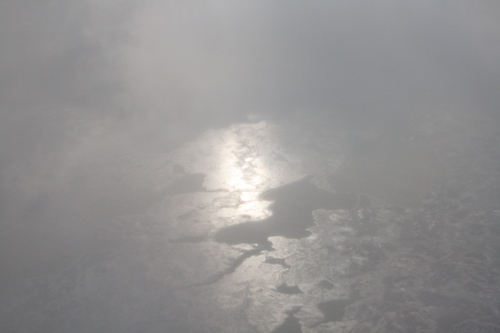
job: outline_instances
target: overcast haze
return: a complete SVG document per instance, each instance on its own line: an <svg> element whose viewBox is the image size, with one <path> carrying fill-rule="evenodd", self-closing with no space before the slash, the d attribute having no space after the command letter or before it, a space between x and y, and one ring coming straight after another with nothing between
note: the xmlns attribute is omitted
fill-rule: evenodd
<svg viewBox="0 0 500 333"><path fill-rule="evenodd" d="M420 207L411 196L425 197L448 162L437 161L436 152L472 145L468 140L487 127L492 132L499 120L500 89L500 3L493 1L182 1L13 1L0 1L0 293L10 295L2 300L2 316L19 316L8 327L13 332L58 332L64 330L67 315L62 315L45 326L44 321L21 318L14 305L36 278L47 279L70 268L89 253L125 247L122 232L116 232L111 222L134 218L143 222L125 226L127 236L152 219L150 211L177 203L173 198L194 192L220 196L233 190L222 178L218 184L211 172L220 167L198 157L219 154L222 148L205 148L209 139L241 125L240 133L258 132L254 144L262 144L264 121L277 138L290 153L296 139L322 133L344 133L322 145L322 153L339 152L338 162L309 161L297 163L293 172L254 190L259 193L301 179L308 174L332 181L322 188L349 192L413 209ZM352 182L379 158L363 151L374 149L395 162L394 169L407 168L408 179L386 178L375 172L365 179L381 179L365 183ZM162 319L142 319L158 322L158 326L148 326L151 332L201 331L194 319L160 330ZM238 257L222 276L231 275L244 260L255 260L275 249L259 248ZM178 232L164 211L165 241L180 236L198 237L200 233ZM135 327L124 318L123 323L81 326L80 332L104 329L124 332L123 327ZM265 327L278 328L280 319L267 325L250 322L242 332L265 332ZM286 160L312 158L314 148L297 149ZM349 165L354 167L337 175L317 165ZM308 323L306 314L298 314L309 333L321 328ZM230 223L229 219L222 224L203 228L208 236ZM291 306L275 310L292 319ZM419 140L419 134L424 138L408 149L410 140ZM190 213L209 205L195 204ZM268 211L278 215L279 203ZM173 314L174 304L163 305ZM208 244L228 246L209 239ZM112 306L101 303L104 313ZM447 133L436 139L442 127ZM193 287L209 283L193 281ZM221 255L220 262L232 261ZM278 144L268 151L278 152ZM306 129L295 130L297 123Z"/></svg>

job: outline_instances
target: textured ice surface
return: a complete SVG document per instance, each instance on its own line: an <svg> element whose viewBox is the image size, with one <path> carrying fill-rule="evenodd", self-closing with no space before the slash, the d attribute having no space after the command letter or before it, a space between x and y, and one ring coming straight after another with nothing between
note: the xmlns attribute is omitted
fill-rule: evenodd
<svg viewBox="0 0 500 333"><path fill-rule="evenodd" d="M440 140L440 133L391 147L372 134L335 131L320 123L303 125L303 119L291 119L278 125L268 121L248 124L236 124L226 129L214 130L173 152L160 156L130 155L110 165L109 174L86 185L106 188L126 177L134 179L138 200L135 206L123 207L118 197L115 207L99 207L99 198L88 200L96 216L107 217L100 227L113 242L81 254L78 260L55 272L30 279L1 312L0 326L4 332L264 332L500 332L499 304L500 184L498 177L499 140L497 136L486 137L492 144L455 145ZM122 196L135 195L130 189L124 189ZM436 157L436 150L447 152Z"/></svg>

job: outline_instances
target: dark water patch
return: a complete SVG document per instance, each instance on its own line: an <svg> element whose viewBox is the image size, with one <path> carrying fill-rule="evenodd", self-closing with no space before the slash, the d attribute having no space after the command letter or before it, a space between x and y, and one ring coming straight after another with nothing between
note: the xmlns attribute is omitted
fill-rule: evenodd
<svg viewBox="0 0 500 333"><path fill-rule="evenodd" d="M332 300L325 302L320 303L316 306L322 313L324 317L323 320L310 327L315 327L323 323L334 322L342 321L346 311L346 307L353 302L349 299L335 299L337 300Z"/></svg>
<svg viewBox="0 0 500 333"><path fill-rule="evenodd" d="M253 256L260 255L264 249L261 247L257 247L253 249L246 251L232 262L228 268L220 272L215 274L204 281L181 288L179 290L183 290L203 286L213 284L219 281L226 276L234 273L237 268L247 259Z"/></svg>
<svg viewBox="0 0 500 333"><path fill-rule="evenodd" d="M330 281L326 280L321 280L317 285L319 288L323 289L330 290L334 288L334 286Z"/></svg>
<svg viewBox="0 0 500 333"><path fill-rule="evenodd" d="M300 294L304 292L297 286L289 286L285 283L284 283L276 287L276 292L277 291L281 293L291 295L296 294Z"/></svg>
<svg viewBox="0 0 500 333"><path fill-rule="evenodd" d="M317 209L350 209L354 207L358 199L357 195L336 193L320 189L311 182L312 176L308 176L298 181L264 192L259 199L273 201L269 208L273 212L271 216L265 219L256 221L250 221L227 227L220 230L215 234L214 238L217 242L234 245L243 243L250 244L258 244L269 247L272 245L267 238L274 236L280 236L292 239L299 239L309 236L310 232L305 229L314 226L314 220L312 216L312 212Z"/></svg>
<svg viewBox="0 0 500 333"><path fill-rule="evenodd" d="M291 266L287 264L285 259L283 258L281 258L267 257L264 263L271 264L280 265L284 268L288 269L292 267Z"/></svg>
<svg viewBox="0 0 500 333"><path fill-rule="evenodd" d="M350 285L349 292L349 299L353 302L360 300L362 298L361 291L362 283L358 280Z"/></svg>
<svg viewBox="0 0 500 333"><path fill-rule="evenodd" d="M273 329L272 333L302 333L301 325L298 319L293 315L296 313L300 310L300 308L296 308L296 309L289 311L285 312L288 316L283 323L274 330Z"/></svg>

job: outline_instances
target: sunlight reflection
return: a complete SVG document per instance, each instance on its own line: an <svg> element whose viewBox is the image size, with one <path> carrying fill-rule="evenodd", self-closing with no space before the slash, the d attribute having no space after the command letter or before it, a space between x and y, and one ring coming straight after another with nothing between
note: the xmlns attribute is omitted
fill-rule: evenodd
<svg viewBox="0 0 500 333"><path fill-rule="evenodd" d="M269 170L262 161L262 157L258 150L259 140L263 135L266 128L266 123L262 122L257 124L243 124L235 125L225 139L223 150L220 153L220 162L223 182L228 186L230 191L239 191L241 194L241 201L255 200L262 188L265 187L269 174Z"/></svg>
<svg viewBox="0 0 500 333"><path fill-rule="evenodd" d="M269 131L268 124L263 121L259 123L247 124L235 124L222 134L222 139L217 149L218 163L217 182L221 188L227 189L234 195L238 197L238 204L235 213L240 216L246 216L245 219L256 220L267 217L269 213L267 209L269 202L259 200L259 195L268 189L273 186L272 181L273 176L272 167L265 158L265 149L269 144Z"/></svg>

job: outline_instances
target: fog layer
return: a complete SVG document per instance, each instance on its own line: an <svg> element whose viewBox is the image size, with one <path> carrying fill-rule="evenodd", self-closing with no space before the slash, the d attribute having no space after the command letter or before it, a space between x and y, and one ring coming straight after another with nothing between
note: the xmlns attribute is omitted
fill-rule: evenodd
<svg viewBox="0 0 500 333"><path fill-rule="evenodd" d="M294 116L316 119L332 131L368 132L363 143L352 142L353 149L372 149L365 143L375 137L379 145L396 149L399 143L412 141L428 120L465 133L472 125L498 122L500 75L500 4L493 1L384 1L380 2L302 1L207 1L73 1L41 0L37 1L1 1L0 6L0 268L0 293L14 293L26 280L64 269L87 251L109 248L118 241L105 223L126 214L140 214L161 200L163 193L157 187L164 179L161 173L165 154L199 137L208 130L224 128L232 124L270 119L276 123ZM424 178L430 174L420 166L437 167L427 153L432 150L432 143L426 143L424 151L401 148L401 165L418 165L419 176L412 182L426 190ZM371 195L367 186L350 183L344 179L335 184L349 192L361 189ZM387 200L405 204L413 199L395 199L395 193L386 195ZM374 188L386 187L396 177L385 182L377 179ZM359 175L353 171L342 176L355 178Z"/></svg>

